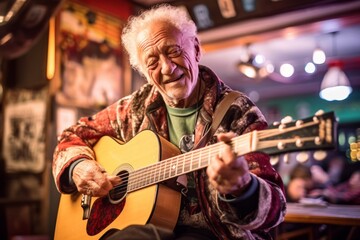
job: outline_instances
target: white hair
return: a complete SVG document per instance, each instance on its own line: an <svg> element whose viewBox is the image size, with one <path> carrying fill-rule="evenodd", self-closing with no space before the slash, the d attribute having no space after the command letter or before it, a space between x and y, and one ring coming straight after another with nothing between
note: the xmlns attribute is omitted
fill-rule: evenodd
<svg viewBox="0 0 360 240"><path fill-rule="evenodd" d="M151 9L144 11L139 15L130 17L127 24L124 28L122 32L122 43L129 56L130 65L136 70L137 70L142 74L142 70L139 62L137 50L137 45L136 40L139 33L145 29L150 25L155 22L161 21L162 22L166 22L172 25L186 36L191 37L197 37L197 29L195 24L189 17L187 12L183 8L172 6L167 4L163 4L155 7Z"/></svg>

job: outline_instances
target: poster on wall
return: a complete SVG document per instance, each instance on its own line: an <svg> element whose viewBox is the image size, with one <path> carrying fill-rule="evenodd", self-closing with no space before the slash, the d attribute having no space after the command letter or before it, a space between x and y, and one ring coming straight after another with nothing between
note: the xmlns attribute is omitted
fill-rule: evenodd
<svg viewBox="0 0 360 240"><path fill-rule="evenodd" d="M44 170L45 162L45 142L46 138L45 133L46 113L47 89L37 91L33 90L20 89L20 90L8 90L5 95L4 115L3 156L5 160L6 167L6 171L10 173L15 172L27 172L38 173Z"/></svg>
<svg viewBox="0 0 360 240"><path fill-rule="evenodd" d="M63 6L60 15L59 47L61 56L60 65L61 88L56 95L56 100L59 105L66 106L88 108L101 107L106 106L116 101L122 96L124 72L123 55L121 49L121 41L122 21L109 15L89 8L70 1L67 1Z"/></svg>

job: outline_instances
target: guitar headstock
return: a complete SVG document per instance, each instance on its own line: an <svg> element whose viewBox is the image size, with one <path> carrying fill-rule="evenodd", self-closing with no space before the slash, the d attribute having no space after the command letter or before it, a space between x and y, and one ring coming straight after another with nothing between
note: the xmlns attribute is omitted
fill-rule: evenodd
<svg viewBox="0 0 360 240"><path fill-rule="evenodd" d="M280 123L273 126L263 132L258 134L257 149L270 155L275 154L305 150L328 149L332 149L336 147L337 139L336 135L337 123L334 112L329 112L325 113L321 112L320 113L308 118L300 120L292 121L288 123Z"/></svg>

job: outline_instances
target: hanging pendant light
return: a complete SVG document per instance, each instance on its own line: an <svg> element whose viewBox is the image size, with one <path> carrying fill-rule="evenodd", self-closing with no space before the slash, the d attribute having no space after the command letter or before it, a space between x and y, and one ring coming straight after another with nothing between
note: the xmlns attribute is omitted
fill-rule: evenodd
<svg viewBox="0 0 360 240"><path fill-rule="evenodd" d="M314 63L317 64L321 64L325 63L326 59L326 55L325 52L320 48L318 47L314 50L312 58Z"/></svg>
<svg viewBox="0 0 360 240"><path fill-rule="evenodd" d="M333 62L329 63L329 68L325 75L321 85L320 97L328 101L332 101L334 100L341 101L345 99L349 96L352 91L352 89L350 85L350 83L346 75L342 70L342 65L343 65L341 61L331 61Z"/></svg>
<svg viewBox="0 0 360 240"><path fill-rule="evenodd" d="M344 73L342 69L344 64L339 60L334 60L329 63L329 68L324 77L321 84L320 97L328 101L335 101L333 100L341 101L345 99L349 96L352 91L349 80L345 73ZM338 32L333 32L332 34L333 42L334 54L336 57L336 46L335 37Z"/></svg>
<svg viewBox="0 0 360 240"><path fill-rule="evenodd" d="M250 51L250 44L246 45L246 54L242 56L241 60L237 65L238 70L243 74L249 78L254 79L260 79L266 77L269 73L269 72L263 62L261 62L255 61L261 56L256 54L255 54ZM263 58L262 55L261 58Z"/></svg>

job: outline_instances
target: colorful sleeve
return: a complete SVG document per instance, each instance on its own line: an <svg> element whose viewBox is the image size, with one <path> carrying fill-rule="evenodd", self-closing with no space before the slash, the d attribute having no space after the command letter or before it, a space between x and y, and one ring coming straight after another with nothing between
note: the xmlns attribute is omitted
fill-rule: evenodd
<svg viewBox="0 0 360 240"><path fill-rule="evenodd" d="M230 203L219 200L213 207L213 211L217 212L220 218L222 223L229 223L224 225L229 233L234 236L238 233L238 229L242 229L251 232L265 232L282 222L285 214L286 206L283 183L281 177L271 165L267 154L258 152L245 154L244 156L249 165L249 169L258 182L258 188L256 192L257 197L256 204L251 204L254 208L247 216L243 216L243 212L238 208L246 208L249 206L244 206L241 202L237 203ZM260 111L250 100L246 98L239 98L227 113L228 125L222 125L219 130L222 131L233 131L240 135L255 130L262 130L266 128L267 124L265 119ZM214 200L214 196L210 197Z"/></svg>
<svg viewBox="0 0 360 240"><path fill-rule="evenodd" d="M54 150L52 170L56 185L56 186L60 192L67 193L74 191L73 187L69 185L68 176L68 169L71 163L79 159L95 159L94 153L92 148L101 137L105 135L121 138L120 133L118 120L118 109L121 105L119 103L115 103L94 115L89 117L83 117L74 125L64 130L58 139L58 144Z"/></svg>

